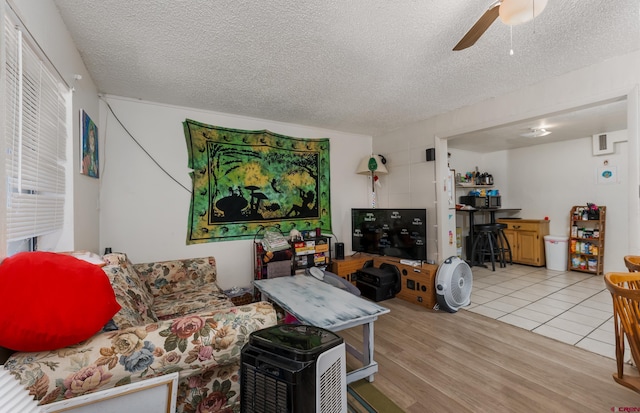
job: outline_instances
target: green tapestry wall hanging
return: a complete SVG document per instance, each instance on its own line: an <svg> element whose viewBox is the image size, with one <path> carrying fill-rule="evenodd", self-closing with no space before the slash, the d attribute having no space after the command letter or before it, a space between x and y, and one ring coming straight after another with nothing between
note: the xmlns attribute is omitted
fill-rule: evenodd
<svg viewBox="0 0 640 413"><path fill-rule="evenodd" d="M326 233L331 231L329 139L307 139L284 136L264 130L258 131L239 130L208 125L187 119L183 124L189 155L188 165L191 169L192 189L187 244L254 238L257 233L269 227L276 227L286 236L292 228L302 231L320 228Z"/></svg>

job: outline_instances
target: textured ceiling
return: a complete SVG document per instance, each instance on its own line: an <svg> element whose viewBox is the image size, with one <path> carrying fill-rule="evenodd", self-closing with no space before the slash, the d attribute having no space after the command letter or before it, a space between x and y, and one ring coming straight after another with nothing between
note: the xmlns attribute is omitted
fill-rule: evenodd
<svg viewBox="0 0 640 413"><path fill-rule="evenodd" d="M548 6L535 21L513 27L514 56L510 56L510 29L498 19L473 47L456 53L451 50L490 4L492 0L266 0L170 0L54 0L100 93L356 133L375 135L461 107L473 104L573 70L640 49L640 8L638 0L549 0Z"/></svg>

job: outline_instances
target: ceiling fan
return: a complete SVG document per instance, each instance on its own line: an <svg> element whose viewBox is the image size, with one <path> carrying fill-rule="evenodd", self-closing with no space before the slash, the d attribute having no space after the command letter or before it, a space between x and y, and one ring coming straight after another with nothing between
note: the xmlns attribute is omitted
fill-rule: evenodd
<svg viewBox="0 0 640 413"><path fill-rule="evenodd" d="M464 36L452 50L457 51L465 49L473 45L499 16L504 23L511 26L520 24L531 20L538 16L545 8L548 0L496 0L486 11Z"/></svg>

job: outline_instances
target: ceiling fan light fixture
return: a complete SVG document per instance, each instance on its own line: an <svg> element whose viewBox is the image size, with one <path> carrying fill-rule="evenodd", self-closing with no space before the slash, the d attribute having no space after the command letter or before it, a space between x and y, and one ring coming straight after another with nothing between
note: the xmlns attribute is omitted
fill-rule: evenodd
<svg viewBox="0 0 640 413"><path fill-rule="evenodd" d="M532 20L544 10L547 4L548 0L495 0L485 12L467 32L459 42L454 46L453 51L458 51L463 50L475 44L476 42L494 22L499 16L502 22L512 27L512 26L527 22Z"/></svg>
<svg viewBox="0 0 640 413"><path fill-rule="evenodd" d="M530 131L519 135L526 138L536 138L546 136L552 133L552 132L547 130L544 128L531 128Z"/></svg>
<svg viewBox="0 0 640 413"><path fill-rule="evenodd" d="M534 19L536 17L544 10L547 4L548 0L503 0L500 5L499 10L499 15L502 22L508 25L516 25L524 23Z"/></svg>

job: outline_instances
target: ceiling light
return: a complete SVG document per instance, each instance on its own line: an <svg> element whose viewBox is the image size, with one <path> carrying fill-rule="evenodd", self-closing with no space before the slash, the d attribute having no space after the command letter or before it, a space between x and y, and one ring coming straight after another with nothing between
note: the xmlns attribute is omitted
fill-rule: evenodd
<svg viewBox="0 0 640 413"><path fill-rule="evenodd" d="M500 3L499 12L499 16L504 23L508 25L515 25L527 22L534 19L536 17L543 11L547 4L547 0L504 0Z"/></svg>
<svg viewBox="0 0 640 413"><path fill-rule="evenodd" d="M552 132L547 130L543 128L531 128L530 131L519 135L526 138L534 138L546 136L552 133Z"/></svg>

